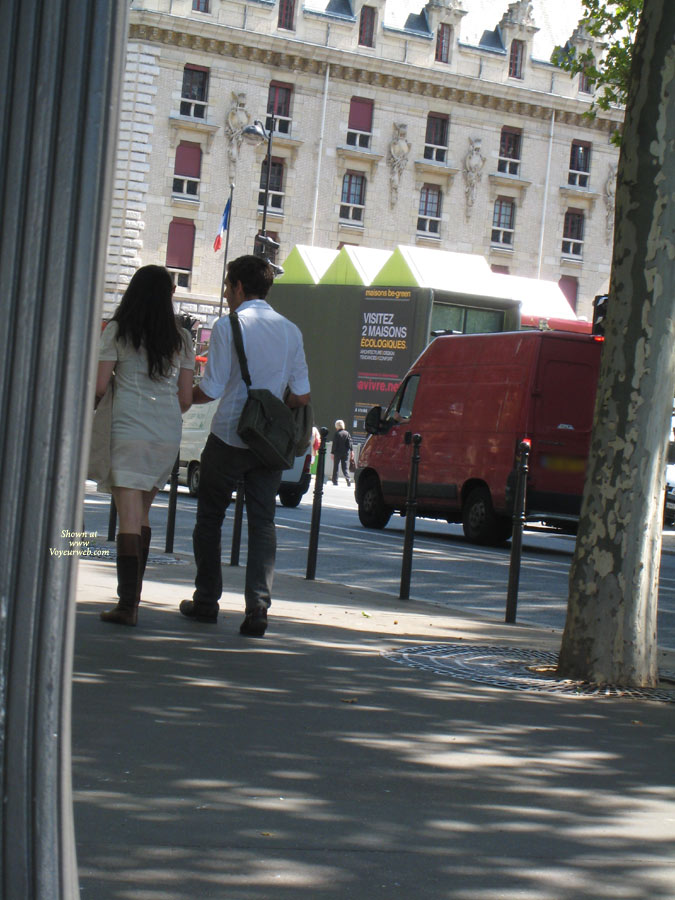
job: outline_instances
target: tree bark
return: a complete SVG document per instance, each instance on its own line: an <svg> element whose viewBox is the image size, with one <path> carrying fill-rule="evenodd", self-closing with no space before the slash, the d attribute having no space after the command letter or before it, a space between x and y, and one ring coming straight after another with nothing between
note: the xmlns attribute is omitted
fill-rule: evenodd
<svg viewBox="0 0 675 900"><path fill-rule="evenodd" d="M675 383L675 157L675 3L671 0L645 0L634 48L632 74L618 174L614 249L604 344L593 431L577 541L571 571L567 617L557 670L560 676L605 684L652 686L658 682L656 630L658 582L667 444Z"/></svg>

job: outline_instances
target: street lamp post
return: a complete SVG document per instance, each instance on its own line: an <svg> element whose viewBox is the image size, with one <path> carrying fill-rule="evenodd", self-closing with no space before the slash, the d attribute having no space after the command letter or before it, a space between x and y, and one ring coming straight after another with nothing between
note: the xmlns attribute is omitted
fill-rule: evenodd
<svg viewBox="0 0 675 900"><path fill-rule="evenodd" d="M270 251L278 249L279 245L273 238L267 236L266 227L271 174L273 134L275 129L276 118L272 115L270 128L268 131L259 120L255 120L253 124L245 127L242 133L247 142L259 147L263 141L267 141L266 162L266 173L261 234L256 236L254 244L254 254L259 255L271 265L276 275L283 274L283 269L270 261L269 256Z"/></svg>

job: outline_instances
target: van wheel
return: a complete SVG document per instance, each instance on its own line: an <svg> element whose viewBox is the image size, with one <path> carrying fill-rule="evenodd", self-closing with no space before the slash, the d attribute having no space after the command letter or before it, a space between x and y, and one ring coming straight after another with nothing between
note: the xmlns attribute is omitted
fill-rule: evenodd
<svg viewBox="0 0 675 900"><path fill-rule="evenodd" d="M302 492L297 488L286 488L282 487L279 491L279 498L282 506L292 508L298 506L303 496Z"/></svg>
<svg viewBox="0 0 675 900"><path fill-rule="evenodd" d="M491 545L503 543L510 534L509 520L505 517L497 517L494 511L488 487L481 486L473 489L468 496L462 511L462 522L464 534L470 542L482 545Z"/></svg>
<svg viewBox="0 0 675 900"><path fill-rule="evenodd" d="M385 506L377 479L370 478L360 492L358 504L358 513L361 524L366 528L381 529L385 527L391 517L393 510Z"/></svg>
<svg viewBox="0 0 675 900"><path fill-rule="evenodd" d="M190 467L188 471L187 482L188 489L191 496L195 497L198 496L200 476L200 464L195 462Z"/></svg>

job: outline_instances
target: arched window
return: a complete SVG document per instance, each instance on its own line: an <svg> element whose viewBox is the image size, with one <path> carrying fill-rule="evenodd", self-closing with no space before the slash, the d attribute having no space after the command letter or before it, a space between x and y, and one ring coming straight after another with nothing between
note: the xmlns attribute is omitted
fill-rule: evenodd
<svg viewBox="0 0 675 900"><path fill-rule="evenodd" d="M512 175L518 175L521 157L521 151L522 133L520 129L516 129L509 127L503 127L501 131L498 167L499 172Z"/></svg>
<svg viewBox="0 0 675 900"><path fill-rule="evenodd" d="M373 108L373 100L356 97L352 97L350 103L350 108L348 124L347 141L348 145L366 149L370 147L372 132Z"/></svg>
<svg viewBox="0 0 675 900"><path fill-rule="evenodd" d="M340 220L351 223L363 224L365 204L366 181L365 174L358 172L347 172L343 178L340 210L339 214Z"/></svg>
<svg viewBox="0 0 675 900"><path fill-rule="evenodd" d="M284 190L284 163L282 159L273 157L271 161L268 197L268 210L283 214ZM258 197L258 204L260 209L264 207L267 182L267 157L262 162L261 170L260 185L260 191Z"/></svg>
<svg viewBox="0 0 675 900"><path fill-rule="evenodd" d="M187 64L184 68L181 95L180 114L200 119L206 119L206 112L208 89L208 77L209 71L206 67Z"/></svg>
<svg viewBox="0 0 675 900"><path fill-rule="evenodd" d="M585 224L583 211L579 209L568 209L565 215L562 246L562 255L577 259L581 259L583 255L584 225Z"/></svg>
<svg viewBox="0 0 675 900"><path fill-rule="evenodd" d="M515 203L511 198L505 197L498 197L494 205L491 238L492 245L512 248L513 242L515 218Z"/></svg>
<svg viewBox="0 0 675 900"><path fill-rule="evenodd" d="M182 197L188 199L197 200L199 196L201 161L201 148L198 143L183 141L177 146L175 159L173 185L172 191L174 196Z"/></svg>
<svg viewBox="0 0 675 900"><path fill-rule="evenodd" d="M280 134L291 135L291 103L293 86L289 84L273 81L269 85L268 95L266 127L269 132L274 125L274 131Z"/></svg>
<svg viewBox="0 0 675 900"><path fill-rule="evenodd" d="M427 120L425 138L424 158L430 160L441 162L446 162L448 141L449 119L447 115L435 113L428 113Z"/></svg>
<svg viewBox="0 0 675 900"><path fill-rule="evenodd" d="M195 237L195 224L192 219L174 218L169 226L166 260L166 266L171 272L177 286L185 288L190 287Z"/></svg>
<svg viewBox="0 0 675 900"><path fill-rule="evenodd" d="M417 223L417 232L421 234L427 234L436 237L440 236L442 193L440 187L430 184L426 184L421 187L420 199Z"/></svg>

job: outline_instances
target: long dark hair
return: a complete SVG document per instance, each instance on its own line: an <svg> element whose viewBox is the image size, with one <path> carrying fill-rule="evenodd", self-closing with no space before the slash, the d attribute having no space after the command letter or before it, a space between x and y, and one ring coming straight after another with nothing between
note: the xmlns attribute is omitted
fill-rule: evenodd
<svg viewBox="0 0 675 900"><path fill-rule="evenodd" d="M155 381L169 374L175 354L181 350L184 340L176 322L172 301L173 285L171 276L166 268L156 265L145 265L135 272L112 319L118 323L118 339L130 341L137 351L142 345L148 358L148 376Z"/></svg>

